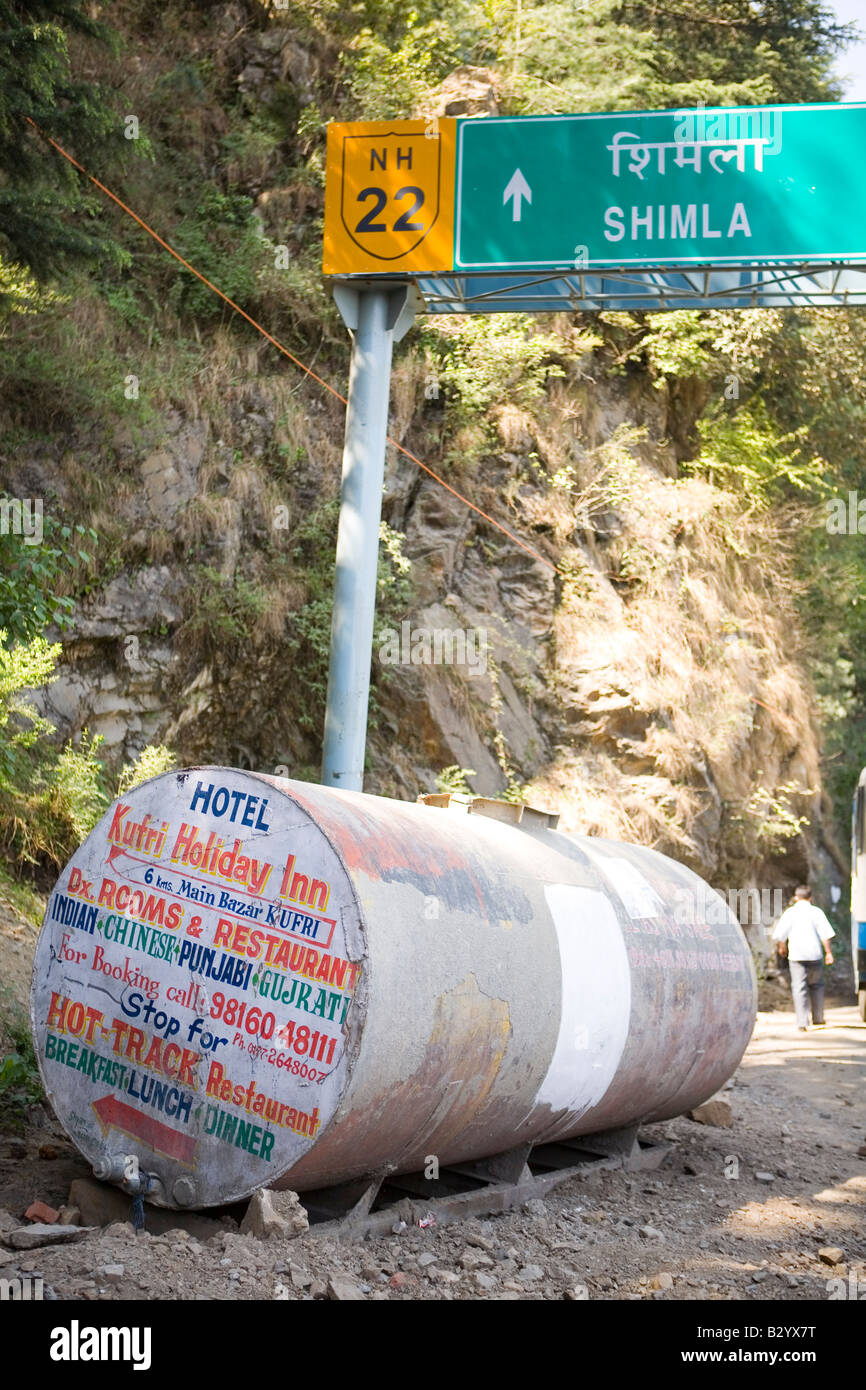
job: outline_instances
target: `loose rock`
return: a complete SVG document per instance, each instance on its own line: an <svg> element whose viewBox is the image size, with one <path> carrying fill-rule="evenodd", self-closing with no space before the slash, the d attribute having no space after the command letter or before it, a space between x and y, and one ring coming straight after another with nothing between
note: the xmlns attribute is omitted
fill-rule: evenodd
<svg viewBox="0 0 866 1390"><path fill-rule="evenodd" d="M701 1124L730 1128L733 1124L733 1117L731 1103L726 1095L719 1093L690 1112L690 1118L694 1121Z"/></svg>
<svg viewBox="0 0 866 1390"><path fill-rule="evenodd" d="M241 1235L250 1235L262 1240L277 1236L285 1238L295 1237L308 1229L308 1219L305 1209L301 1207L296 1193L291 1192L276 1194L266 1189L259 1189L251 1198L240 1228ZM277 1198L294 1199L278 1202Z"/></svg>
<svg viewBox="0 0 866 1390"><path fill-rule="evenodd" d="M48 1205L37 1199L28 1207L25 1213L26 1219L40 1223L52 1224L58 1221L59 1214L58 1210Z"/></svg>
<svg viewBox="0 0 866 1390"><path fill-rule="evenodd" d="M45 1246L71 1243L84 1238L92 1233L92 1228L43 1224L35 1224L29 1227L20 1228L9 1233L5 1242L15 1250L29 1250Z"/></svg>
<svg viewBox="0 0 866 1390"><path fill-rule="evenodd" d="M4 1209L0 1209L0 1236L18 1228L20 1222L11 1213Z"/></svg>
<svg viewBox="0 0 866 1390"><path fill-rule="evenodd" d="M357 1282L347 1275L335 1274L329 1277L327 1288L328 1296L331 1300L341 1301L365 1301L365 1295Z"/></svg>

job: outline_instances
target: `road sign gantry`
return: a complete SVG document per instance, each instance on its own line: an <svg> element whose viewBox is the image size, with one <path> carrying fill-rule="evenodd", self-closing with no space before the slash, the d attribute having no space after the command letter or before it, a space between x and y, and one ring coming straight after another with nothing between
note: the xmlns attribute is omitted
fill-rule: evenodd
<svg viewBox="0 0 866 1390"><path fill-rule="evenodd" d="M859 173L859 152L866 143L866 104L819 104L503 118L466 118L331 125L328 138L324 271L332 275L391 275L411 278L432 312L482 312L510 308L532 311L570 308L866 303L866 182Z"/></svg>
<svg viewBox="0 0 866 1390"><path fill-rule="evenodd" d="M337 303L354 337L346 431L323 768L324 783L361 790L392 343L410 323L414 305L433 313L838 305L866 303L866 185L859 156L866 145L866 104L852 103L401 121L332 124L328 129L323 270L334 279Z"/></svg>

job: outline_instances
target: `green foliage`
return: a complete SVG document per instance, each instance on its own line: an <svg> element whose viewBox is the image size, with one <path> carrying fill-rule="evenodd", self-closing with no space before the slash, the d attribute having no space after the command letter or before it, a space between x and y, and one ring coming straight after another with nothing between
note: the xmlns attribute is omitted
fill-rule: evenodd
<svg viewBox="0 0 866 1390"><path fill-rule="evenodd" d="M0 995L0 1037L3 1047L0 1057L0 1128L16 1130L23 1127L30 1107L40 1102L44 1097L28 1019L25 1012L12 997L11 991L4 989Z"/></svg>
<svg viewBox="0 0 866 1390"><path fill-rule="evenodd" d="M223 193L213 184L204 184L196 206L178 225L171 240L175 249L230 298L248 310L257 290L259 274L266 266L266 249L257 220L252 215L252 201L243 195ZM213 323L231 312L217 295L188 271L181 268L168 293L169 304L179 315L188 314L201 323Z"/></svg>
<svg viewBox="0 0 866 1390"><path fill-rule="evenodd" d="M844 46L845 32L819 0L682 0L670 8L649 0L618 4L616 0L591 0L577 8L560 0L523 5L518 19L516 6L493 2L494 9L511 11L511 25L498 44L502 60L511 59L513 101L523 110L565 110L685 107L702 101L708 105L745 105L776 101L832 100L839 95L830 73L833 57Z"/></svg>
<svg viewBox="0 0 866 1390"><path fill-rule="evenodd" d="M675 108L696 105L746 105L777 101L822 101L838 99L839 89L831 73L833 60L850 38L850 26L840 25L820 0L680 0L671 8L650 0L462 0L444 0L438 5L419 0L408 10L396 0L341 0L331 6L332 22L343 38L343 65L358 117L369 119L410 115L436 83L461 64L492 66L499 96L506 113Z"/></svg>
<svg viewBox="0 0 866 1390"><path fill-rule="evenodd" d="M825 488L826 463L811 451L806 427L783 433L773 421L759 399L755 399L732 414L719 405L699 421L698 428L701 440L701 451L698 458L685 466L688 471L706 474L719 485L734 490L742 490L754 504L762 507L793 493L813 497Z"/></svg>
<svg viewBox="0 0 866 1390"><path fill-rule="evenodd" d="M67 860L98 822L110 802L105 768L98 755L102 739L84 732L77 746L57 747L53 726L36 712L26 692L50 680L61 649L59 644L49 645L43 637L36 637L28 644L8 648L0 642L0 837L18 866L49 861L58 866ZM118 781L118 795L175 765L173 755L164 745L147 747L132 764L122 769Z"/></svg>
<svg viewBox="0 0 866 1390"><path fill-rule="evenodd" d="M29 643L7 647L4 640L0 644L0 834L16 862L34 864L46 858L59 866L91 831L109 802L97 754L101 739L83 734L79 746L58 749L52 741L53 726L37 713L25 692L50 680L61 648L38 635Z"/></svg>
<svg viewBox="0 0 866 1390"><path fill-rule="evenodd" d="M320 734L326 704L334 589L336 536L339 513L339 498L335 497L314 510L298 528L294 536L293 558L306 588L306 602L290 617L288 646L300 687L305 691L305 699L297 715L298 724L309 733ZM381 521L377 577L376 622L385 627L393 625L405 613L411 593L411 563L402 553L403 536ZM380 712L376 684L388 678L388 672L375 662L370 697L368 721L371 728L376 727Z"/></svg>
<svg viewBox="0 0 866 1390"><path fill-rule="evenodd" d="M5 449L16 447L16 440L24 436L41 440L71 436L85 425L94 430L95 440L103 441L121 420L133 424L144 421L151 410L150 401L157 383L165 390L181 390L191 373L189 360L195 343L172 343L171 353L148 352L140 400L125 397L127 374L141 374L143 353L132 359L112 332L95 334L83 331L70 304L74 298L82 311L104 317L98 294L116 310L113 327L123 332L125 321L136 317L143 345L159 336L153 332L146 301L141 305L128 285L115 288L104 278L99 282L73 281L77 294L57 299L38 315L18 319L8 332L4 346L4 372L0 384L0 439ZM103 470L93 469L93 488L115 483ZM87 370L81 368L86 356Z"/></svg>
<svg viewBox="0 0 866 1390"><path fill-rule="evenodd" d="M0 787L12 791L16 782L25 783L30 766L30 752L38 738L52 730L48 721L34 714L22 692L40 685L50 678L61 650L60 644L49 645L43 637L36 637L27 645L9 645L6 632L0 630L0 746Z"/></svg>
<svg viewBox="0 0 866 1390"><path fill-rule="evenodd" d="M711 376L718 367L718 358L712 351L712 325L705 316L693 311L673 311L647 315L648 332L628 355L628 360L643 360L658 377L656 385L663 388L667 377Z"/></svg>
<svg viewBox="0 0 866 1390"><path fill-rule="evenodd" d="M567 352L561 336L537 332L531 319L518 314L499 314L494 316L440 318L434 329L422 328L432 367L442 387L449 391L464 411L479 412L504 399L523 404L539 397L548 378L565 375L562 366L550 360L553 355L562 358Z"/></svg>
<svg viewBox="0 0 866 1390"><path fill-rule="evenodd" d="M307 515L294 533L292 555L296 573L305 586L306 600L289 619L288 656L298 677L298 684L305 692L305 698L296 716L299 726L309 733L320 734L326 700L335 562L335 550L340 498L335 497L322 503Z"/></svg>
<svg viewBox="0 0 866 1390"><path fill-rule="evenodd" d="M237 572L231 577L224 576L210 566L194 566L191 573L190 597L193 607L181 630L184 637L191 640L204 658L211 659L219 653L232 655L249 636L250 628L266 609L267 595Z"/></svg>
<svg viewBox="0 0 866 1390"><path fill-rule="evenodd" d="M104 783L104 768L97 755L102 737L90 737L85 730L77 748L68 746L59 752L46 741L35 744L31 752L28 783L12 782L0 777L0 836L17 867L48 862L59 868L93 829L110 801Z"/></svg>
<svg viewBox="0 0 866 1390"><path fill-rule="evenodd" d="M40 768L36 783L38 801L31 809L31 824L27 830L33 840L32 850L45 854L56 862L62 862L91 832L107 808L110 799L104 783L104 767L97 754L102 741L102 735L91 736L85 729L77 747L67 744L55 759Z"/></svg>
<svg viewBox="0 0 866 1390"><path fill-rule="evenodd" d="M344 55L344 66L351 92L365 120L407 117L413 114L443 74L455 66L458 60L455 38L448 21L434 18L424 23L416 9L404 10L404 23L391 48L387 39L370 28L362 29Z"/></svg>
<svg viewBox="0 0 866 1390"><path fill-rule="evenodd" d="M792 781L772 789L760 785L754 788L732 817L733 822L739 827L744 836L756 842L762 851L771 853L783 850L787 841L796 838L809 823L808 816L797 814L792 804L796 798L811 796L810 790Z"/></svg>
<svg viewBox="0 0 866 1390"><path fill-rule="evenodd" d="M176 760L172 751L166 745L148 745L134 761L123 769L118 780L117 795L121 797L140 784L173 769L176 765Z"/></svg>
<svg viewBox="0 0 866 1390"><path fill-rule="evenodd" d="M444 794L469 795L474 795L466 779L477 775L474 769L464 768L458 765L450 765L442 770L435 778L435 783L437 791Z"/></svg>
<svg viewBox="0 0 866 1390"><path fill-rule="evenodd" d="M222 145L226 155L233 167L233 182L260 181L264 179L273 163L275 156L285 140L285 132L271 114L264 112L255 112L249 117L223 137Z"/></svg>
<svg viewBox="0 0 866 1390"><path fill-rule="evenodd" d="M649 107L692 105L700 99L708 105L724 105L839 100L839 89L831 70L834 59L850 39L853 26L840 25L824 0L678 0L673 6L661 5L655 0L637 0L614 6L617 18L633 33L653 38L652 58L646 65L643 88Z"/></svg>
<svg viewBox="0 0 866 1390"><path fill-rule="evenodd" d="M40 284L35 277L23 266L14 262L4 261L0 255L0 304L5 310L19 314L33 315L42 312L63 301L55 291Z"/></svg>
<svg viewBox="0 0 866 1390"><path fill-rule="evenodd" d="M60 580L68 580L81 565L89 564L91 556L82 546L98 540L92 527L58 525L49 515L41 514L42 542L33 545L23 533L26 518L20 510L20 499L12 499L0 492L0 515L5 523L0 529L0 641L6 648L17 642L26 642L41 632L52 622L63 628L68 626L73 600L56 592ZM32 529L36 520L36 514L32 509L29 515ZM36 539L34 530L29 539Z"/></svg>
<svg viewBox="0 0 866 1390"><path fill-rule="evenodd" d="M78 81L70 71L68 35L110 42L111 30L92 18L79 0L0 0L0 173L0 258L26 268L43 281L75 262L110 258L117 265L122 259L117 245L100 229L93 212L98 206L71 167L38 137L27 122L28 118L82 161L97 155L104 171L106 144L113 144L118 156L122 147L121 126L106 92L89 82ZM22 307L21 288L6 285L0 303L5 309Z"/></svg>
<svg viewBox="0 0 866 1390"><path fill-rule="evenodd" d="M411 562L403 553L404 536L382 521L379 529L380 549L377 576L377 611L383 619L390 621L404 613L411 594L411 584L409 578L411 571Z"/></svg>

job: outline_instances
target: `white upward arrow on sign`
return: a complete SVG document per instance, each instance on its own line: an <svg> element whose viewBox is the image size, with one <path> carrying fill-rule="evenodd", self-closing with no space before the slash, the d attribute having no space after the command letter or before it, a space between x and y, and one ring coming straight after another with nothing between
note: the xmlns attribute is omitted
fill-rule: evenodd
<svg viewBox="0 0 866 1390"><path fill-rule="evenodd" d="M518 167L514 172L504 191L503 198L503 204L507 203L509 199L513 199L512 217L514 222L521 222L522 201L524 197L530 205L532 201L532 191Z"/></svg>

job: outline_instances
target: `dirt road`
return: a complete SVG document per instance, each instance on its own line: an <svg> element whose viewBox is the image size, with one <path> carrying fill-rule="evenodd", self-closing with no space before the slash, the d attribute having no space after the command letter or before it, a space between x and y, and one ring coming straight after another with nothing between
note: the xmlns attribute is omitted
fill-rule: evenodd
<svg viewBox="0 0 866 1390"><path fill-rule="evenodd" d="M728 1093L734 1115L732 1128L709 1127L683 1118L647 1128L644 1137L672 1146L663 1166L651 1174L606 1171L569 1181L546 1199L510 1213L447 1227L413 1228L354 1247L309 1234L293 1240L242 1238L233 1219L199 1229L135 1233L126 1222L95 1230L73 1245L13 1251L9 1236L34 1198L60 1208L74 1178L90 1176L88 1166L49 1116L37 1106L25 1131L0 1131L0 1279L20 1273L43 1278L46 1289L60 1299L310 1298L345 1293L372 1299L822 1299L866 1293L866 1158L856 1152L866 1143L866 1027L843 1001L829 1001L827 1029L798 1033L786 991L778 981L762 991L770 1010L759 1014L753 1039ZM4 905L0 915L0 982L22 1004L26 1003L36 929ZM830 1248L843 1256L838 1264L827 1263Z"/></svg>
<svg viewBox="0 0 866 1390"><path fill-rule="evenodd" d="M548 1198L511 1213L448 1227L409 1230L356 1246L341 1246L310 1234L291 1240L241 1238L228 1220L203 1239L182 1231L135 1234L126 1223L95 1231L74 1245L21 1252L9 1248L8 1229L23 1224L24 1210L35 1197L57 1207L66 1200L70 1180L87 1173L87 1167L51 1124L0 1140L0 1273L38 1275L58 1299L306 1298L351 1295L373 1299L826 1299L866 1293L866 1159L856 1152L866 1141L866 1030L853 1007L829 1007L827 1029L798 1034L790 1011L760 1013L752 1042L731 1089L733 1128L706 1127L684 1118L649 1128L647 1136L673 1145L665 1164L652 1175L605 1172L570 1181ZM835 1248L842 1260L828 1264L827 1248Z"/></svg>

